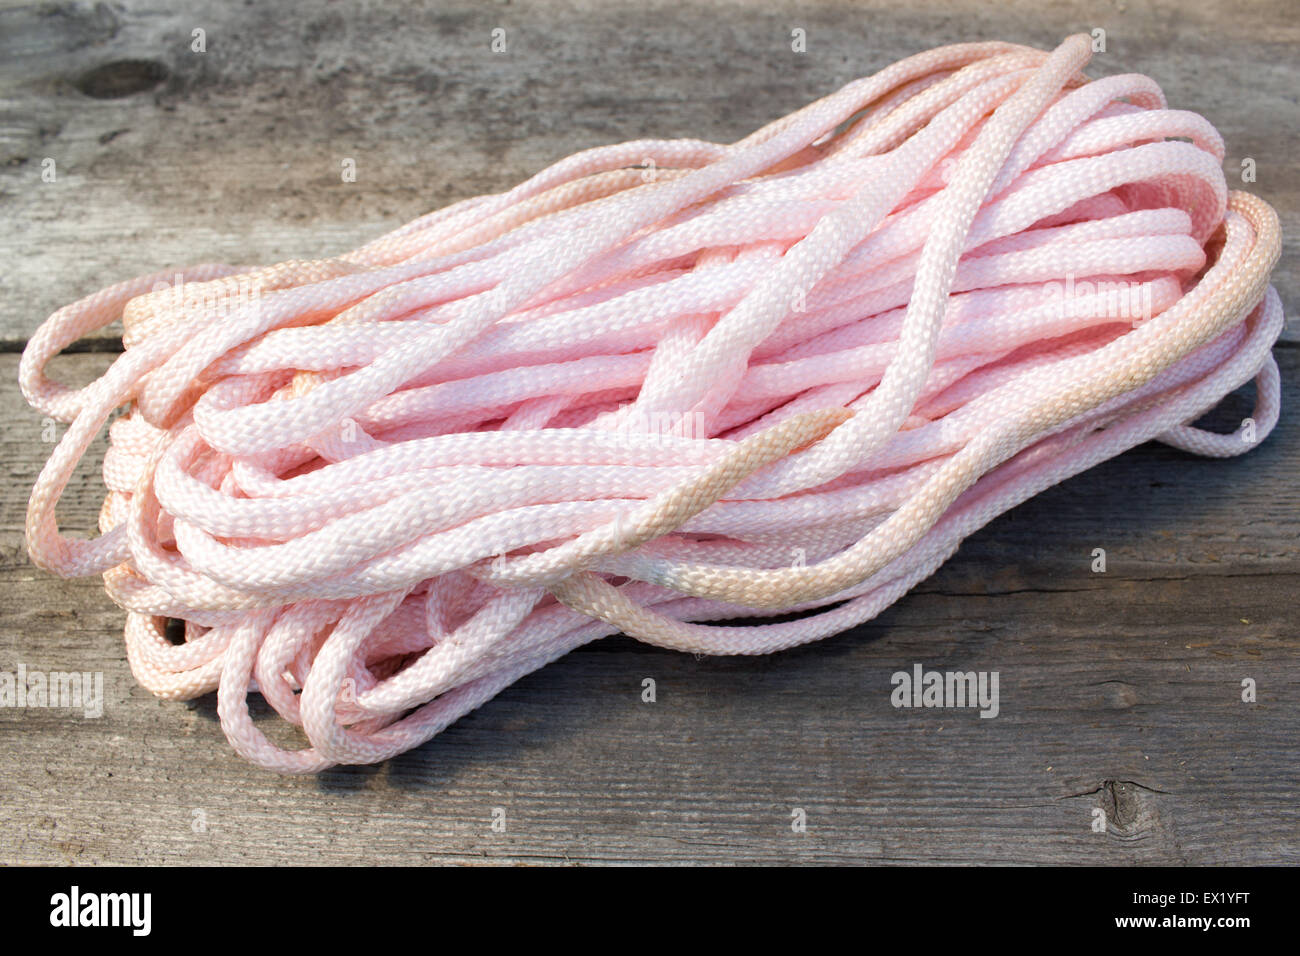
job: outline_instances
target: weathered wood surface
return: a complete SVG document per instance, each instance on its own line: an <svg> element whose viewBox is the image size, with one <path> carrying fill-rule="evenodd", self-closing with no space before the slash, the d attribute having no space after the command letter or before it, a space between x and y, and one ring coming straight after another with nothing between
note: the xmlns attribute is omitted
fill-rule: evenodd
<svg viewBox="0 0 1300 956"><path fill-rule="evenodd" d="M50 447L15 387L16 354L0 355L0 439L7 471L0 506L0 669L103 671L107 702L98 720L58 711L0 709L0 862L777 862L1300 862L1300 628L1294 608L1300 569L1300 348L1282 345L1284 423L1263 445L1238 460L1203 461L1157 445L1141 448L1041 495L977 533L939 573L867 626L800 650L760 659L695 659L612 638L530 676L426 746L382 766L287 779L252 769L226 747L212 701L159 703L133 684L120 637L122 617L95 580L61 582L30 566L21 539L26 494ZM189 13L132 3L0 9L0 210L6 267L0 279L0 334L13 352L47 312L78 295L166 262L269 260L341 251L436 204L509 184L573 149L643 135L733 137L901 54L956 39L1001 36L1045 46L1076 29L1106 27L1110 52L1096 61L1098 74L1133 69L1158 77L1173 102L1209 115L1229 139L1229 160L1255 156L1263 194L1298 231L1295 24L1282 3L1074 4L759 5L616 4L302 6L266 3ZM913 666L1000 672L1001 715L989 721L969 712L893 709L889 675ZM76 87L93 66L129 58L164 63L168 76L147 92L94 100ZM92 463L72 485L60 515L67 529L92 534L102 491ZM65 378L88 381L112 360L96 353L59 360ZM1293 314L1300 285L1288 261L1276 279ZM1226 427L1250 412L1247 396L1232 397L1216 417ZM791 58L787 38L795 25L809 30L810 54ZM512 52L493 57L487 34L506 26ZM187 53L192 27L208 29L208 54ZM57 156L57 183L40 184L42 157ZM358 158L358 183L340 182L341 158ZM658 702L641 702L642 678L657 680ZM1242 679L1258 682L1258 703L1241 702ZM791 832L793 809L807 811L807 833ZM1107 549L1107 572L1090 571L1096 547ZM493 809L506 810L506 833L492 832ZM1104 834L1091 830L1096 807L1111 821Z"/></svg>
<svg viewBox="0 0 1300 956"><path fill-rule="evenodd" d="M0 11L0 254L0 340L19 343L51 310L116 280L198 261L256 263L339 254L428 210L467 196L504 189L578 149L641 137L699 137L726 142L905 55L952 41L1003 38L1049 48L1071 32L1106 29L1107 52L1093 57L1091 76L1140 71L1158 80L1173 105L1205 114L1226 137L1228 178L1273 202L1282 214L1289 259L1300 249L1300 137L1296 63L1300 28L1288 0L1225 4L1215 0L1114 3L987 2L686 4L661 0L520 4L393 2L361 5L273 2L238 4L28 4ZM1300 281L1285 273L1277 281L1290 317L1300 313ZM1256 160L1258 181L1245 187L1239 182L1243 157ZM807 53L791 52L791 29L807 30ZM491 31L505 29L506 53L491 52ZM190 52L195 28L206 30L206 53ZM342 182L341 162L356 160L357 182ZM55 161L56 182L41 182L46 159Z"/></svg>
<svg viewBox="0 0 1300 956"><path fill-rule="evenodd" d="M211 698L188 704L156 702L132 683L120 638L121 619L95 581L53 580L27 563L21 537L23 499L47 451L36 415L14 413L0 437L8 471L0 536L0 669L104 671L105 715L89 720L64 711L0 711L0 861L398 862L495 860L1300 862L1300 707L1300 631L1295 612L1299 550L1300 349L1280 347L1290 413L1274 435L1244 458L1204 461L1158 446L1145 446L1050 491L981 530L938 574L869 625L809 647L763 659L697 659L615 639L584 649L524 680L429 744L378 768L340 770L311 779L273 777L247 765L224 744ZM969 711L894 710L890 674L913 666L1000 672L1001 714L988 721ZM63 509L66 527L90 534L99 504L98 478L87 466ZM90 377L110 356L81 354L62 361L72 377ZM17 406L13 356L2 356L0 383L7 409ZM1250 406L1238 395L1226 402L1219 422L1240 421ZM1113 822L1105 835L1089 829L1098 806ZM790 831L793 808L807 810L808 833ZM1258 703L1240 701L1242 679L1258 682ZM645 676L657 680L657 703L640 701ZM1097 546L1108 552L1104 575L1089 568ZM505 835L489 828L497 807L507 811ZM207 832L193 832L199 810Z"/></svg>

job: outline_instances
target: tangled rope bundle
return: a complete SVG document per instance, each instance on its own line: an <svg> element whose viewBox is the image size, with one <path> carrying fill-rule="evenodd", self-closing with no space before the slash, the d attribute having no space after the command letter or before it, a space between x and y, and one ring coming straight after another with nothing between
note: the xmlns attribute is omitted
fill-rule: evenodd
<svg viewBox="0 0 1300 956"><path fill-rule="evenodd" d="M341 257L251 269L211 265L128 280L56 312L31 339L20 368L24 393L36 409L70 424L31 494L27 529L33 561L63 576L103 573L109 595L128 611L127 650L136 679L158 696L180 700L218 689L221 722L234 748L260 765L289 773L382 760L422 743L517 679L591 640L620 631L655 645L705 654L763 654L817 639L871 618L946 561L967 534L1044 488L1151 438L1205 455L1237 455L1278 419L1279 377L1270 350L1282 327L1281 303L1267 280L1280 252L1278 218L1264 202L1225 188L1222 139L1200 115L1168 109L1156 83L1140 74L1086 81L1089 39L1077 35L1050 53L1006 43L957 44L910 57L727 146L700 141L641 141L580 152L505 193L460 201ZM54 508L81 456L120 405L130 411L110 424L100 538L76 541L59 535ZM126 350L100 379L77 392L45 378L45 363L78 338L121 317ZM1252 377L1258 382L1255 418L1233 435L1208 434L1187 424ZM274 746L248 714L250 690L306 733L308 749ZM816 610L784 623L700 624ZM184 643L166 639L167 619L185 620Z"/></svg>

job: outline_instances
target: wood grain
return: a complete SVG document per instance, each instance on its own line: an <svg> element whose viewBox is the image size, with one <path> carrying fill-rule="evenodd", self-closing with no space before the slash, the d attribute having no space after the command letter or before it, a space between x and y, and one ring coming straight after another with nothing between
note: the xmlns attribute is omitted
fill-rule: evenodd
<svg viewBox="0 0 1300 956"><path fill-rule="evenodd" d="M1300 863L1300 626L1293 606L1300 577L1300 347L1283 344L1284 422L1264 444L1238 460L1201 460L1155 444L1138 449L1042 494L974 535L942 570L870 624L809 647L761 659L696 659L613 638L577 652L522 681L424 747L381 766L286 779L251 768L226 746L212 701L161 703L134 685L122 650L122 617L95 580L59 581L30 566L21 537L26 496L51 447L16 389L17 348L50 310L112 281L171 262L268 260L335 253L454 198L506 187L574 149L645 135L731 139L903 54L959 39L1003 37L1045 46L1078 29L1107 28L1109 52L1095 60L1094 75L1135 70L1157 77L1173 104L1207 114L1229 140L1228 171L1247 154L1258 160L1256 191L1280 208L1292 261L1299 217L1294 20L1285 3L937 3L899 4L465 3L154 5L22 5L0 9L0 337L12 352L1 356L0 668L102 671L107 697L100 719L60 710L0 709L0 863L944 862L1063 863ZM892 708L890 675L919 663L930 669L998 671L1001 714ZM91 535L102 493L96 470L100 444L71 485L60 514L66 530ZM60 376L86 382L109 365L111 354L76 354L57 361ZM1212 421L1230 428L1250 411L1248 393L1228 399ZM1300 284L1289 265L1275 279L1294 315ZM789 30L808 29L809 54L790 54ZM489 53L492 27L506 27L510 53ZM207 29L208 53L189 53L191 29ZM342 158L357 158L358 183L340 182ZM57 182L40 182L42 158L56 158ZM1258 702L1241 702L1244 678L1258 683ZM1090 571L1096 547L1107 551L1107 572ZM656 680L657 702L641 702L645 677ZM807 832L791 832L794 810L807 812ZM506 811L506 832L492 831L494 809ZM1093 832L1094 810L1106 813L1106 832ZM115 350L111 331L91 349Z"/></svg>
<svg viewBox="0 0 1300 956"><path fill-rule="evenodd" d="M310 779L273 777L242 762L223 741L211 698L186 704L158 702L133 685L120 639L122 616L94 581L61 581L28 564L20 535L25 495L51 446L41 441L39 416L15 411L0 437L8 470L0 528L0 669L104 671L107 706L98 720L54 710L0 710L0 860L14 862L262 862L676 861L1244 863L1300 861L1296 736L1300 733L1300 632L1293 606L1300 572L1299 418L1292 412L1266 442L1241 459L1205 460L1147 445L1046 492L978 532L940 572L870 624L806 648L755 659L695 659L616 638L588 647L525 679L427 745L379 767L338 770ZM988 721L971 712L894 709L890 676L919 662L929 669L998 671L1002 712ZM72 532L92 533L101 493L91 464L72 485L63 521ZM1300 349L1280 347L1288 410L1300 406ZM80 354L59 361L65 378L86 381L112 357ZM14 356L0 356L0 396L17 410ZM1248 395L1233 395L1214 417L1223 428L1249 414ZM1258 683L1258 703L1239 699L1244 677ZM1094 807L1112 822L1104 835L1091 830ZM1096 547L1107 549L1107 572L1090 571ZM790 830L795 807L807 812L807 833ZM656 680L656 703L640 700L645 677ZM506 811L506 833L490 829L497 807Z"/></svg>
<svg viewBox="0 0 1300 956"><path fill-rule="evenodd" d="M1300 31L1287 0L1225 4L1212 0L1144 2L926 2L706 4L639 0L493 4L412 0L348 6L324 3L154 4L134 1L110 4L25 4L0 11L0 219L9 226L0 232L0 342L20 343L53 309L120 279L196 262L258 263L336 255L453 199L503 190L578 149L643 137L698 137L728 142L902 56L949 42L997 37L1049 48L1073 31L1106 29L1107 52L1093 57L1091 76L1140 71L1158 80L1173 105L1205 114L1226 137L1228 180L1269 200L1282 214L1288 260L1300 249L1300 127L1295 64ZM1287 272L1276 279L1290 317L1300 312L1300 282ZM1257 183L1240 183L1242 158L1256 160ZM807 30L807 53L791 52L791 29ZM491 30L505 29L506 53L491 52ZM342 160L356 160L357 182L342 182ZM195 28L206 30L206 53L190 51ZM55 161L56 182L41 182L44 160Z"/></svg>

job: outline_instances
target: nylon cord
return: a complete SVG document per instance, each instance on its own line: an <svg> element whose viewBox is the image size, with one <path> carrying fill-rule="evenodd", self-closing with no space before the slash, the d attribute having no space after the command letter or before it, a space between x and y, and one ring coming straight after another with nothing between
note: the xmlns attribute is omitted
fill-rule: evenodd
<svg viewBox="0 0 1300 956"><path fill-rule="evenodd" d="M127 611L127 655L138 682L163 699L187 699L216 690L223 729L237 751L263 767L293 773L384 760L424 742L522 676L594 639L620 632L658 646L706 654L763 654L815 640L870 619L939 567L975 529L1047 487L1150 439L1217 458L1245 452L1269 434L1279 415L1280 378L1270 351L1283 326L1281 301L1267 282L1281 250L1278 217L1265 202L1226 187L1221 136L1199 115L1170 108L1151 78L1129 74L1088 81L1089 37L1071 36L1051 54L1008 43L955 44L907 58L732 143L644 140L581 151L504 193L457 202L340 257L252 268L213 264L155 273L115 285L55 312L30 339L19 370L24 395L37 410L69 425L38 479L29 503L26 538L34 563L63 577L103 574L109 596ZM99 538L62 536L54 511L78 463L109 424ZM121 318L125 350L101 378L75 391L45 376L46 364L74 341ZM1253 378L1257 408L1234 434L1210 434L1188 424ZM282 750L251 721L250 691L305 734L308 747ZM742 624L777 611L810 612L790 622ZM184 644L165 639L168 618L185 621Z"/></svg>

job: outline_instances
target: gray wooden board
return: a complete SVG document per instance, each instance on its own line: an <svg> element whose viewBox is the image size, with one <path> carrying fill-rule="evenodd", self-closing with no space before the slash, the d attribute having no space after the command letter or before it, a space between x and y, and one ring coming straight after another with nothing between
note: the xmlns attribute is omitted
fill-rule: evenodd
<svg viewBox="0 0 1300 956"><path fill-rule="evenodd" d="M1290 414L1268 440L1242 458L1204 461L1155 444L1136 449L1037 497L976 533L941 571L868 625L802 649L762 658L698 659L615 638L589 646L525 679L430 743L381 767L336 770L314 778L284 778L253 769L227 748L211 698L189 703L157 702L132 682L120 635L122 616L94 580L63 581L29 564L21 537L25 495L47 453L39 416L18 410L14 355L0 356L0 391L10 414L0 436L7 470L0 528L0 669L103 671L104 715L94 720L66 710L0 709L0 861L98 862L521 861L1300 862L1300 811L1297 807L1300 668L1294 598L1300 567L1297 473L1300 417ZM1002 712L991 720L970 711L895 709L890 675L918 663L929 669L998 671ZM93 463L74 480L62 515L68 532L92 534L101 492ZM1281 346L1286 408L1300 408L1300 348ZM86 381L112 357L93 353L59 360L62 375ZM1224 428L1250 413L1248 394L1227 399L1214 420ZM1258 684L1257 703L1240 700L1245 677ZM640 699L645 677L657 681L656 703ZM807 812L807 833L790 829L796 807ZM1111 821L1105 834L1091 830L1096 807ZM506 833L490 829L495 808L506 810ZM1107 571L1090 569L1097 547L1106 549Z"/></svg>
<svg viewBox="0 0 1300 956"><path fill-rule="evenodd" d="M1157 79L1172 105L1204 114L1226 137L1228 180L1271 201L1282 212L1288 259L1300 244L1300 111L1297 107L1297 22L1288 0L1248 3L1190 0L1149 3L986 2L706 4L641 0L511 4L396 2L346 5L309 3L153 4L132 0L113 4L23 4L0 13L0 341L20 342L55 308L117 280L194 262L259 263L339 254L433 208L467 196L503 190L576 150L641 137L696 137L728 142L906 54L961 40L1004 38L1048 48L1073 31L1106 29L1107 51L1093 57L1091 76L1137 71ZM1300 307L1300 286L1290 272L1277 277L1289 317ZM1256 160L1257 182L1239 182L1244 157ZM807 53L791 51L791 29L807 31ZM505 29L506 53L491 52L491 31ZM190 52L195 28L206 30L206 53ZM343 183L342 160L356 160L357 182ZM55 160L56 182L41 182L45 159Z"/></svg>
<svg viewBox="0 0 1300 956"><path fill-rule="evenodd" d="M288 779L251 768L224 743L212 701L161 703L133 683L121 641L122 615L95 580L59 581L30 566L21 537L26 495L51 446L16 390L17 349L48 311L109 282L172 262L273 260L338 253L425 210L469 194L500 189L575 149L645 135L732 138L904 53L959 39L1003 37L1045 46L1078 29L1107 28L1108 46L1093 75L1137 69L1159 79L1174 104L1207 114L1229 140L1229 172L1246 154L1258 159L1257 193L1273 202L1296 234L1295 24L1282 4L955 3L815 5L576 4L303 6L277 2L201 10L128 3L0 8L0 284L0 400L5 480L0 518L0 669L103 671L107 702L99 719L59 710L0 709L0 862L987 862L1224 863L1300 861L1297 575L1300 348L1283 344L1284 422L1262 446L1235 460L1202 460L1155 444L1132 451L1037 497L975 534L942 570L868 625L805 648L763 658L697 659L614 638L587 647L525 679L427 745L383 765ZM998 671L1001 714L893 708L890 676L919 662L929 669ZM103 490L96 472L102 441L69 488L60 516L69 532L92 534ZM129 58L165 64L167 77L142 94L93 99L149 74L144 66L84 78L96 66ZM87 382L113 357L80 354L56 362L59 375ZM1276 282L1293 314L1298 292L1291 237ZM1226 401L1213 423L1229 429L1249 413L1249 390ZM808 29L809 54L789 55L789 29ZM344 156L358 159L358 183L344 185L336 173ZM508 55L487 51L492 27L507 28ZM192 27L208 29L208 54L188 53ZM43 157L56 157L57 183L39 183ZM657 681L657 702L641 702L643 678ZM1240 700L1244 678L1258 683L1258 702ZM1097 547L1107 550L1106 573L1090 570ZM791 831L794 810L806 811L807 832ZM506 811L506 832L491 829L496 808Z"/></svg>

